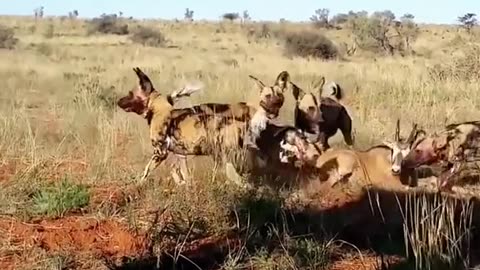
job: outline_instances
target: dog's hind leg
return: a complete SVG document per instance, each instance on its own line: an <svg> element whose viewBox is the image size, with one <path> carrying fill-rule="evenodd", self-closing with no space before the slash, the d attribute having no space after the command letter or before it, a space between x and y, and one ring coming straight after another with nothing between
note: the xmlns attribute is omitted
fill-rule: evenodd
<svg viewBox="0 0 480 270"><path fill-rule="evenodd" d="M174 180L177 185L182 185L186 183L188 181L190 184L191 177L190 170L189 172L187 161L187 156L183 155L176 155L179 161L178 163L178 167L177 167L180 174L179 176L175 171L172 171L172 176Z"/></svg>

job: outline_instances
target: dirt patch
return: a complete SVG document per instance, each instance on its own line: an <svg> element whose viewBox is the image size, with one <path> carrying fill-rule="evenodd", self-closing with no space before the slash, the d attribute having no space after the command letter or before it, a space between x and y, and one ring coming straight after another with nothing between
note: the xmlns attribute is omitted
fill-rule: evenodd
<svg viewBox="0 0 480 270"><path fill-rule="evenodd" d="M90 164L83 159L66 159L64 160L57 161L49 164L45 164L45 170L48 166L50 172L45 176L47 179L51 179L55 180L62 179L67 175L74 176L81 178L85 177L88 173L89 167L90 169Z"/></svg>
<svg viewBox="0 0 480 270"><path fill-rule="evenodd" d="M54 220L44 220L32 223L26 223L10 218L0 218L0 232L4 241L8 241L10 245L26 247L40 247L49 252L89 253L98 256L104 256L116 258L123 257L140 256L146 252L146 238L143 234L135 233L130 230L124 225L115 220L98 220L94 218L75 216L68 217Z"/></svg>
<svg viewBox="0 0 480 270"><path fill-rule="evenodd" d="M16 162L12 161L7 161L3 163L0 163L0 182L8 181L14 177L18 170L18 166Z"/></svg>
<svg viewBox="0 0 480 270"><path fill-rule="evenodd" d="M405 263L406 259L399 256L384 256L383 261L383 268L382 267L382 261L379 257L372 254L362 254L362 257L358 256L346 257L334 262L328 270L362 270L381 269L391 269L391 267L395 267L402 263Z"/></svg>
<svg viewBox="0 0 480 270"><path fill-rule="evenodd" d="M132 186L119 186L106 185L102 186L97 186L91 187L92 192L92 196L90 202L90 206L95 208L104 207L109 207L114 209L118 209L124 206L129 202L134 200L139 197L139 191L136 187Z"/></svg>

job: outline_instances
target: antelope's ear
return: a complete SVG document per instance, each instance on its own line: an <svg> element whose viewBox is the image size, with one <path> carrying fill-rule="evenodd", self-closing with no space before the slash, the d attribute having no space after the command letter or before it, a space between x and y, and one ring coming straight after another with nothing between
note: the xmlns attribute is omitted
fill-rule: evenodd
<svg viewBox="0 0 480 270"><path fill-rule="evenodd" d="M394 144L395 146L394 142L393 142L389 140L385 140L384 139L383 144L391 149L394 149Z"/></svg>

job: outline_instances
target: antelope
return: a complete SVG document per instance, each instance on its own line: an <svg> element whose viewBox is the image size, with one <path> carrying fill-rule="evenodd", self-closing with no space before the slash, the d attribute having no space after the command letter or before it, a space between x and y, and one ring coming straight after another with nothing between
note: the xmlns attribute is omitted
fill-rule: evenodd
<svg viewBox="0 0 480 270"><path fill-rule="evenodd" d="M328 171L327 178L321 180L328 180L332 187L342 182L352 179L357 179L365 184L397 183L401 182L403 183L408 180L408 186L414 186L417 180L415 172L411 170L404 170L401 165L404 157L408 155L410 150L418 136L425 131L417 129L417 124L413 124L412 129L408 137L405 141L400 138L400 121L397 120L395 135L393 141L385 140L382 144L375 146L363 151L359 151L348 149L330 149L322 153L314 162L314 166L324 173Z"/></svg>

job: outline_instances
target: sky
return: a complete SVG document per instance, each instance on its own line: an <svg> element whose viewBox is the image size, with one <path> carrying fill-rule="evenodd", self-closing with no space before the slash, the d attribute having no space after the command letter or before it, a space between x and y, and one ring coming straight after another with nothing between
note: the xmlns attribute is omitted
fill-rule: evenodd
<svg viewBox="0 0 480 270"><path fill-rule="evenodd" d="M84 0L80 1L66 0L22 0L14 1L0 0L0 15L32 15L35 7L44 6L44 15L67 15L69 11L77 9L81 17L93 18L103 13L108 14L122 12L127 17L132 16L136 18L182 19L186 7L194 11L194 19L198 20L202 19L217 20L223 14L227 12L237 12L241 14L244 10L248 10L253 20L260 20L277 21L282 18L292 21L305 21L319 8L328 8L331 14L346 13L351 10L356 11L364 10L370 12L388 9L392 11L399 17L407 12L414 15L418 23L455 23L457 17L468 12L480 13L480 0L393 0L389 1L381 0L299 0L295 1L281 0L176 0L169 1L165 0Z"/></svg>

